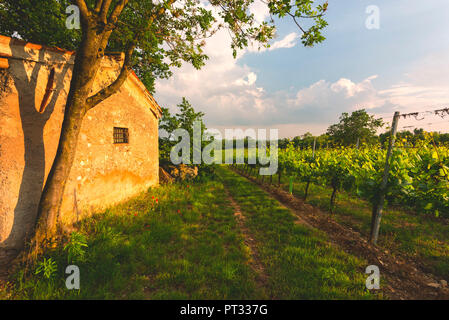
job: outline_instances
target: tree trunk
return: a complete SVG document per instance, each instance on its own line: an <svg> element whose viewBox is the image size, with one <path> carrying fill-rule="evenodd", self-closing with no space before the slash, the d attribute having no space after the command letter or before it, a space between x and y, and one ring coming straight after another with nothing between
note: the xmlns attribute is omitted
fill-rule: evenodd
<svg viewBox="0 0 449 320"><path fill-rule="evenodd" d="M35 239L37 247L40 242L48 237L55 232L65 187L76 153L76 147L83 119L89 108L86 101L90 93L98 70L101 62L103 48L101 42L103 35L97 35L93 28L83 34L83 39L79 48L76 54L74 67L69 92L66 103L64 115L58 147L54 161L49 174L39 203Z"/></svg>

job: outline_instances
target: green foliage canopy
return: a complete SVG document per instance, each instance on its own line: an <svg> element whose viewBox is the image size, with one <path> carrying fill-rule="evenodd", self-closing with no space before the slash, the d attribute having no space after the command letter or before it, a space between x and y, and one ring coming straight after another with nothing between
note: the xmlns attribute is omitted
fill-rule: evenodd
<svg viewBox="0 0 449 320"><path fill-rule="evenodd" d="M327 133L334 142L346 146L356 144L358 139L360 143L371 143L377 140L376 134L378 129L382 127L384 123L383 123L382 119L377 119L373 116L368 114L364 109L363 109L352 112L351 115L345 112L340 117L340 122L332 125L328 128Z"/></svg>
<svg viewBox="0 0 449 320"><path fill-rule="evenodd" d="M173 147L179 142L173 138L172 133L177 129L184 129L189 133L190 141L190 159L193 159L193 151L194 145L193 141L194 135L193 133L194 129L194 123L198 120L201 124L201 135L202 137L207 129L203 121L204 113L195 111L193 107L184 96L181 103L177 105L179 112L172 116L168 108L162 108L162 116L159 122L160 137L159 138L159 146L160 162L162 166L170 164L170 153ZM208 140L202 141L201 149L208 141Z"/></svg>
<svg viewBox="0 0 449 320"><path fill-rule="evenodd" d="M208 58L203 49L207 39L223 28L227 29L232 40L231 45L235 57L237 52L254 41L269 47L268 41L275 36L274 18L290 17L302 31L302 41L305 46L311 46L324 40L322 30L328 25L323 17L328 7L327 1L317 0L297 0L293 2L282 0L213 0L206 1L196 0L125 0L41 0L37 2L33 0L3 0L0 4L0 34L19 37L27 41L74 50L78 49L83 37L81 30L67 29L65 23L68 16L65 9L72 4L85 4L87 13L98 14L103 5L110 4L108 13L111 17L116 7L125 4L124 9L111 25L105 18L105 28L112 28L112 33L106 48L109 51L125 51L131 44L134 49L132 67L150 91L154 93L154 81L158 78L166 78L171 76L173 67L180 67L183 61L191 64L196 68L201 68ZM268 7L271 17L270 21L257 23L249 7L256 1L264 1ZM81 16L81 28L87 28L87 24Z"/></svg>

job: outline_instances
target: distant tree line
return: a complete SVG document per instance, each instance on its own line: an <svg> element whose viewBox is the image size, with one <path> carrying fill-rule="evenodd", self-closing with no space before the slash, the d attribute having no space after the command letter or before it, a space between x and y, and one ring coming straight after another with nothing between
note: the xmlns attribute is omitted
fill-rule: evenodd
<svg viewBox="0 0 449 320"><path fill-rule="evenodd" d="M421 128L416 128L412 131L401 131L397 133L397 139L406 139L410 146L414 147L418 145L420 141L424 141L428 140L428 132ZM449 145L449 133L431 132L436 145ZM384 145L387 143L389 134L388 132L379 135L380 144Z"/></svg>
<svg viewBox="0 0 449 320"><path fill-rule="evenodd" d="M315 136L309 132L292 138L284 138L278 140L278 145L281 149L285 148L291 143L297 148L303 149L313 147L315 141L315 149L328 148L339 146L376 145L386 146L390 132L389 127L385 132L378 135L377 132L385 125L382 119L376 119L373 115L369 115L364 108L353 112L350 114L343 112L339 119L339 122L330 126L325 134ZM397 139L401 140L406 139L410 147L415 147L421 141L427 141L430 134L423 129L416 129L412 131L405 130L397 133ZM449 145L449 133L430 132L436 145Z"/></svg>
<svg viewBox="0 0 449 320"><path fill-rule="evenodd" d="M382 119L376 119L373 115L369 115L364 108L350 113L342 113L338 123L330 125L326 133L316 136L309 132L290 138L286 138L278 139L278 147L284 149L290 144L299 149L311 148L315 144L315 149L329 148L340 146L375 145L385 147L391 130L387 127L384 133L376 134L385 125ZM178 116L185 121L177 121L169 116L168 110L164 110L163 120L171 120L161 122L166 124L159 127L162 129L173 129L177 127L191 127L191 124L194 119L201 119L205 115L201 113L195 113L188 103L184 100L180 106L181 112ZM414 147L421 141L427 141L430 134L423 129L414 129L414 131L401 131L397 133L397 139L400 140L406 139L409 147ZM252 137L248 136L243 138L235 138L231 141L227 139L222 139L222 149L233 148L243 146L246 148L253 146L257 146L257 141ZM431 132L436 145L449 145L449 133ZM168 158L170 148L176 143L165 138L160 140L161 150L161 158ZM267 147L271 143L267 141Z"/></svg>

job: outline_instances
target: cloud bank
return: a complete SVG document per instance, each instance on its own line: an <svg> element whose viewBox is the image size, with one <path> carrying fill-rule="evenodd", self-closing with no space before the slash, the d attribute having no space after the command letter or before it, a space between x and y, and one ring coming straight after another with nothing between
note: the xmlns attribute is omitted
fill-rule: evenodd
<svg viewBox="0 0 449 320"><path fill-rule="evenodd" d="M372 75L359 81L343 77L333 81L326 79L319 80L303 88L272 91L257 84L258 72L245 65L240 64L241 58L246 54L268 54L275 50L285 50L296 45L300 37L296 32L290 33L272 43L269 49L252 46L239 54L237 59L233 59L230 47L230 39L226 31L219 31L206 45L205 50L210 58L204 68L198 71L187 64L175 71L173 77L167 80L159 80L156 84L156 98L160 105L169 107L173 110L183 97L187 98L197 110L205 112L206 125L210 128L221 128L249 127L280 128L280 136L295 136L309 131L315 134L323 133L330 124L335 123L342 112L349 112L362 108L369 109L372 113L389 117L396 110L403 112L418 111L449 104L449 50L432 55L418 61L402 76L402 80L386 88L377 87L382 83L382 76ZM268 16L263 6L256 5L253 9L257 20L261 21ZM442 125L435 130L444 130L449 122Z"/></svg>

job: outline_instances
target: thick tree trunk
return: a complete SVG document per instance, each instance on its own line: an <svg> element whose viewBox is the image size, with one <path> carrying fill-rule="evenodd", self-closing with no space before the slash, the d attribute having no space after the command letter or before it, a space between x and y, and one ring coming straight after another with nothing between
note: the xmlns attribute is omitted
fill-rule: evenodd
<svg viewBox="0 0 449 320"><path fill-rule="evenodd" d="M55 232L65 187L76 153L76 147L83 119L89 108L86 101L90 93L98 70L101 62L102 52L101 42L102 36L95 34L94 30L90 30L83 36L83 40L76 55L69 93L67 98L65 110L57 152L41 197L39 205L35 239L37 246L44 239L45 239Z"/></svg>
<svg viewBox="0 0 449 320"><path fill-rule="evenodd" d="M40 200L34 238L35 249L45 240L55 232L65 188L75 156L78 139L83 119L88 110L92 108L116 92L123 84L129 73L132 55L135 48L135 39L127 44L123 65L117 78L114 82L94 95L90 96L94 81L100 66L110 36L123 9L127 4L129 0L119 0L112 10L110 1L97 1L94 11L90 11L84 0L74 0L81 12L82 35L82 41L77 51L64 116L57 152ZM149 23L144 29L149 27L156 16L154 15L149 18ZM163 13L165 9L160 9L159 14ZM170 6L173 1L169 1Z"/></svg>
<svg viewBox="0 0 449 320"><path fill-rule="evenodd" d="M46 236L54 232L59 211L61 204L66 182L75 156L76 146L81 125L82 120L85 112L78 103L72 103L66 106L69 112L69 116L65 115L58 150L51 170L47 179L40 201L38 212L38 235Z"/></svg>

